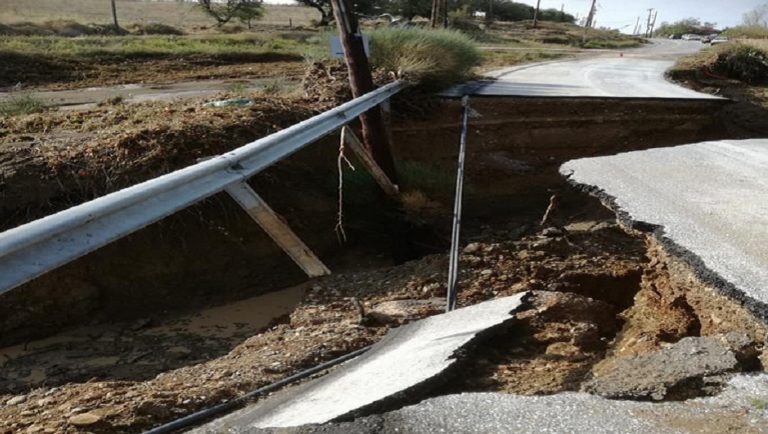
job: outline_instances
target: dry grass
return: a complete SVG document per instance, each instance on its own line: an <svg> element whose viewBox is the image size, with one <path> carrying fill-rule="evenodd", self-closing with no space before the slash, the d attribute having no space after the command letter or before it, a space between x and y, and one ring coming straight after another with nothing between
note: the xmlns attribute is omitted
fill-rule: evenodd
<svg viewBox="0 0 768 434"><path fill-rule="evenodd" d="M0 23L6 24L28 22L39 24L56 20L72 20L81 23L90 23L105 24L111 22L111 11L109 1L103 0L2 0L0 8ZM196 8L193 2L130 0L117 0L118 18L122 25L137 23L162 23L189 31L213 26L213 21ZM280 5L266 5L264 18L258 24L287 26L291 20L294 26L310 26L313 19L319 18L318 13L311 8Z"/></svg>
<svg viewBox="0 0 768 434"><path fill-rule="evenodd" d="M768 52L768 40L766 39L744 39L737 41L739 42L765 51Z"/></svg>

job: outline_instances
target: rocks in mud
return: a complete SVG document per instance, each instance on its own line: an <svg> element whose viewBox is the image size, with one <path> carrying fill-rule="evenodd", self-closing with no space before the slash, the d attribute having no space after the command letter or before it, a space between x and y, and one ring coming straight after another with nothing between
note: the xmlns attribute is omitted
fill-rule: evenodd
<svg viewBox="0 0 768 434"><path fill-rule="evenodd" d="M27 399L26 395L21 395L11 398L6 401L6 405L10 406L17 405L24 403Z"/></svg>
<svg viewBox="0 0 768 434"><path fill-rule="evenodd" d="M75 426L80 427L90 426L100 422L103 418L101 416L95 413L90 412L86 412L70 417L68 421L70 424Z"/></svg>
<svg viewBox="0 0 768 434"><path fill-rule="evenodd" d="M611 366L600 369L605 373L594 378L583 386L581 390L610 398L663 400L668 399L683 399L705 394L707 389L717 385L717 379L711 377L742 370L757 358L757 354L749 337L744 332L734 332L727 335L704 337L686 337L668 347L656 352L634 356L629 356L617 359Z"/></svg>
<svg viewBox="0 0 768 434"><path fill-rule="evenodd" d="M366 314L367 319L376 323L387 324L402 324L409 321L426 316L442 313L445 309L445 300L441 298L432 298L425 300L412 299L389 301L380 303L374 306L372 310Z"/></svg>

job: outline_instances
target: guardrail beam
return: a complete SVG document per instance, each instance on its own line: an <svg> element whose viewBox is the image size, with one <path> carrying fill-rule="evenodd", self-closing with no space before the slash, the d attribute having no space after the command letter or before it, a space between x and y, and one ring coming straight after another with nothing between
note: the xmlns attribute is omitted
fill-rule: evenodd
<svg viewBox="0 0 768 434"><path fill-rule="evenodd" d="M239 182L229 186L225 190L281 248L310 278L330 275L331 272L291 229L279 215L245 182Z"/></svg>

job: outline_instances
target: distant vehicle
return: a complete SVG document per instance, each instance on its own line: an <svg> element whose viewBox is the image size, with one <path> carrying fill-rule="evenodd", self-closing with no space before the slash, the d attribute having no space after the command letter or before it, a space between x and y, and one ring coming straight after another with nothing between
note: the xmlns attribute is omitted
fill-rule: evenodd
<svg viewBox="0 0 768 434"><path fill-rule="evenodd" d="M729 42L729 38L723 36L719 36L715 38L710 42L712 46L713 45L723 44Z"/></svg>
<svg viewBox="0 0 768 434"><path fill-rule="evenodd" d="M702 36L701 35L691 34L684 34L681 39L686 40L701 40L702 38Z"/></svg>
<svg viewBox="0 0 768 434"><path fill-rule="evenodd" d="M681 39L681 35L677 34L671 34L673 35L669 35L669 39L673 40L677 40Z"/></svg>

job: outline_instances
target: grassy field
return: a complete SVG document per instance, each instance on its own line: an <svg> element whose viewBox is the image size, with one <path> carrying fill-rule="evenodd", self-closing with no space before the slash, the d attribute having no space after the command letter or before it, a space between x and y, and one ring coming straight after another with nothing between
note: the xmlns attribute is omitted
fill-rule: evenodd
<svg viewBox="0 0 768 434"><path fill-rule="evenodd" d="M26 22L41 24L48 21L63 20L70 20L85 24L107 24L112 22L109 0L0 0L0 24L8 24ZM130 0L117 0L118 19L122 25L137 23L162 23L188 31L193 31L213 27L214 22L200 11L193 2ZM265 9L265 16L258 22L263 25L288 26L290 22L295 26L310 26L312 20L319 18L319 13L310 8L296 6L268 5Z"/></svg>
<svg viewBox="0 0 768 434"><path fill-rule="evenodd" d="M8 88L19 83L26 88L74 88L139 83L166 83L180 81L212 79L257 79L275 77L298 79L302 74L304 61L327 58L329 31L320 31L310 25L317 12L305 7L266 5L264 19L257 21L253 30L236 29L237 23L219 29L192 2L133 0L116 0L121 26L131 31L131 35L108 35L111 16L108 0L0 0L0 36L0 73L0 88ZM582 28L571 24L542 22L535 30L531 22L497 23L483 29L482 23L468 22L464 32L480 44L515 49L511 50L486 51L480 70L552 59L566 54L547 50L554 48L570 48L582 46ZM641 45L644 41L611 31L590 30L584 48L623 48ZM399 62L417 52L433 60L441 58L417 44L407 53L400 52ZM161 31L175 32L177 28L186 34L146 34ZM368 31L377 24L368 22L363 24ZM419 60L410 58L411 67Z"/></svg>

